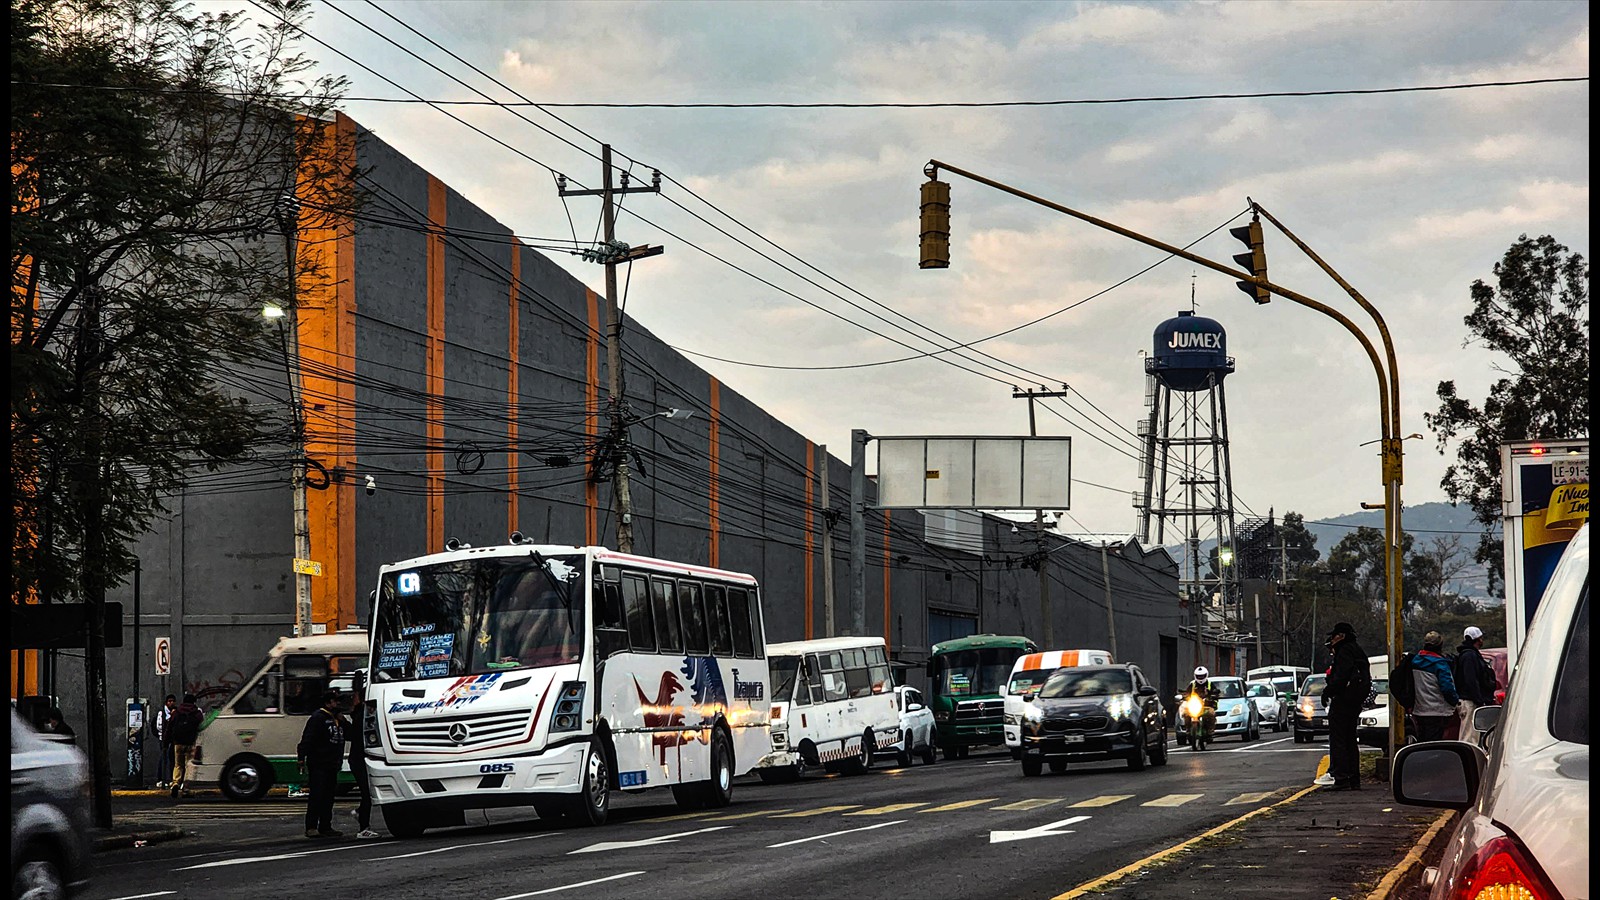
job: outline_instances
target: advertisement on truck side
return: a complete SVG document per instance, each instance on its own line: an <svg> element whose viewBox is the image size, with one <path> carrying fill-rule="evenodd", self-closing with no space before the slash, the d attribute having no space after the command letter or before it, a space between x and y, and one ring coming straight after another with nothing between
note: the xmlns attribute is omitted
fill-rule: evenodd
<svg viewBox="0 0 1600 900"><path fill-rule="evenodd" d="M1588 517L1589 495L1589 449L1587 440L1507 442L1501 446L1502 502L1506 600L1507 645L1512 664L1550 578L1567 544Z"/></svg>

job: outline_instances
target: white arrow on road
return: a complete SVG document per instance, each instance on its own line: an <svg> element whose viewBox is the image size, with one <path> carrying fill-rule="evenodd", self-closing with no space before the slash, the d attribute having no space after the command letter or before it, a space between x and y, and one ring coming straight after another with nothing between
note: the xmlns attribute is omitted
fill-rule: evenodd
<svg viewBox="0 0 1600 900"><path fill-rule="evenodd" d="M602 842L569 852L567 855L618 850L656 845L675 841L678 839L694 835L728 828L733 826L715 826L686 832L632 841Z"/></svg>
<svg viewBox="0 0 1600 900"><path fill-rule="evenodd" d="M991 831L990 840L991 844L1057 835L1069 834L1074 832L1055 830L1089 819L1090 816L1081 815L1025 830Z"/></svg>

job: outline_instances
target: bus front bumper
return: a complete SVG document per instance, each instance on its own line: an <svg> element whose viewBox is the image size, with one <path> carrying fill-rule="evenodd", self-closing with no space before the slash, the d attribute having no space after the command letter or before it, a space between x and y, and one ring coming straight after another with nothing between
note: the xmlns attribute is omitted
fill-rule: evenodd
<svg viewBox="0 0 1600 900"><path fill-rule="evenodd" d="M477 758L470 760L397 765L379 758L368 757L368 770L374 803L381 805L422 800L458 803L465 808L497 805L492 798L545 793L575 794L580 793L587 742L573 742L536 754L502 758Z"/></svg>

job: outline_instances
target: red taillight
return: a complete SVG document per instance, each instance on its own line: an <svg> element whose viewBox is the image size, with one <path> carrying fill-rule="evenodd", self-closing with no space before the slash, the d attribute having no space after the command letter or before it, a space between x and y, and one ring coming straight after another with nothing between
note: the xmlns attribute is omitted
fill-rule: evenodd
<svg viewBox="0 0 1600 900"><path fill-rule="evenodd" d="M1451 900L1560 900L1560 895L1555 891L1542 871L1515 839L1504 835L1489 841L1468 860L1460 872Z"/></svg>

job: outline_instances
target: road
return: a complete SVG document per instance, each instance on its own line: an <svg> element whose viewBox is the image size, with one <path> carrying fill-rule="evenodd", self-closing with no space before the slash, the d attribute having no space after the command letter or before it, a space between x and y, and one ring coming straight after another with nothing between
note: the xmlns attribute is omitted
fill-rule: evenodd
<svg viewBox="0 0 1600 900"><path fill-rule="evenodd" d="M864 776L811 776L791 785L766 785L753 778L739 778L730 808L682 814L665 791L614 798L611 821L602 828L573 828L506 811L478 824L432 831L417 839L355 841L351 802L339 802L336 826L348 832L343 839L312 840L303 837L303 802L278 798L242 805L215 797L138 799L125 817L190 829L195 838L99 854L90 900L141 898L442 898L730 898L798 896L813 900L871 898L1049 898L1306 787L1327 744L1296 745L1289 734L1268 734L1248 745L1231 738L1198 753L1171 745L1168 765L1132 772L1121 761L1072 764L1064 773L1028 778L1003 750L975 751L966 759L900 769L880 761Z"/></svg>

